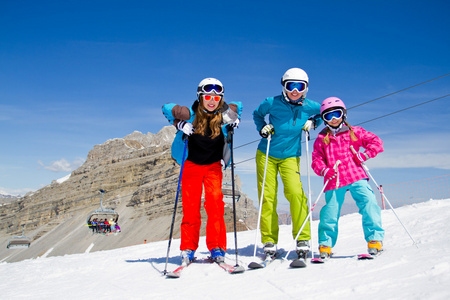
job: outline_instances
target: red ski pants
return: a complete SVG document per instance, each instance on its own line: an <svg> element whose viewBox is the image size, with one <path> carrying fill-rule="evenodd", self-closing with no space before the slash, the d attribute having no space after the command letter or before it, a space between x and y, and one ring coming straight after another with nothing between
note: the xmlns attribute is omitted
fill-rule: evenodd
<svg viewBox="0 0 450 300"><path fill-rule="evenodd" d="M199 241L201 224L201 206L203 185L205 189L205 196L204 207L207 214L206 237L207 248L211 250L218 247L226 251L226 228L224 220L224 206L222 190L222 171L220 161L207 165L198 165L187 160L184 164L182 178L182 197L183 215L181 227L181 244L180 249L184 250L188 249L197 250Z"/></svg>

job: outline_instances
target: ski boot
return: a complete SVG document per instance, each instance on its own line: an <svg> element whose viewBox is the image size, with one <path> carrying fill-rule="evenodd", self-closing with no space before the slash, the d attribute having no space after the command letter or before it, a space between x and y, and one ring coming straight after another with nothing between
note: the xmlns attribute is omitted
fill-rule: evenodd
<svg viewBox="0 0 450 300"><path fill-rule="evenodd" d="M211 253L211 260L212 260L217 263L225 262L224 261L224 257L225 253L223 249L216 247L218 248L215 248L210 251Z"/></svg>
<svg viewBox="0 0 450 300"><path fill-rule="evenodd" d="M321 245L319 246L320 258L324 260L330 258L331 254L331 249L333 248L323 245Z"/></svg>
<svg viewBox="0 0 450 300"><path fill-rule="evenodd" d="M371 255L375 256L379 254L383 251L382 246L382 242L380 241L372 241L368 242L368 253Z"/></svg>
<svg viewBox="0 0 450 300"><path fill-rule="evenodd" d="M264 248L263 248L265 256L266 257L271 257L271 258L275 257L275 256L277 252L277 245L272 242L268 242L264 244Z"/></svg>
<svg viewBox="0 0 450 300"><path fill-rule="evenodd" d="M187 265L188 265L193 262L194 258L195 251L188 249L181 251L182 264Z"/></svg>
<svg viewBox="0 0 450 300"><path fill-rule="evenodd" d="M309 245L309 241L303 240L298 240L297 243L296 251L299 259L303 259L306 260L308 253L310 249Z"/></svg>

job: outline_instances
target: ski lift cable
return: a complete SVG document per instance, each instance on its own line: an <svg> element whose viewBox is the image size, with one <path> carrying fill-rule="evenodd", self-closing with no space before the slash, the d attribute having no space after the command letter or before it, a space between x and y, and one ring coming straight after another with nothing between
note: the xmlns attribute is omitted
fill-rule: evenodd
<svg viewBox="0 0 450 300"><path fill-rule="evenodd" d="M356 126L371 122L385 117L405 111L419 106L427 104L431 102L439 100L446 97L450 96L450 94L448 94L443 96L414 105L394 112L386 114L376 118L369 120L356 124L354 125ZM105 191L105 195L107 193L116 191L128 186L135 185L145 181L148 181L157 176L160 176L160 174L156 174L154 175L148 176L143 178L120 186L114 189L107 191ZM235 165L239 164L256 159L253 157L248 159L233 163ZM74 201L87 200L87 199L95 197L95 194L94 196L86 197L81 199L73 200L70 202ZM130 195L125 195L118 198L116 199L121 199L129 196ZM311 141L315 140L317 138L312 138ZM243 145L247 145L254 142L249 142L251 143L249 143ZM239 147L235 147L234 149L235 149Z"/></svg>
<svg viewBox="0 0 450 300"><path fill-rule="evenodd" d="M450 96L450 94L447 94L431 100L425 101L415 105L393 112L380 116L376 118L371 119L354 125L355 126L361 125L367 123L383 118L402 112L419 106L427 104L431 102L439 100ZM255 157L254 157L238 162L236 162L235 165L245 162L255 159ZM315 140L317 138L312 138L311 141ZM302 143L305 143L305 141L302 141Z"/></svg>
<svg viewBox="0 0 450 300"><path fill-rule="evenodd" d="M447 74L425 81L403 89L397 91L368 101L349 108L347 109L352 109L387 97L407 90L421 85L450 75L448 72ZM381 116L361 123L355 124L356 126L374 121L388 116L402 112L406 110L414 108L418 106L424 105L429 103L449 96L449 94L430 100L409 107L390 113ZM105 191L105 194L111 192L119 190L125 187L137 184L141 182L147 181L161 174L157 174L142 178L142 179L125 184L114 189L109 191ZM69 201L72 202L76 202L90 199L96 197L96 195L91 195L93 196L89 196ZM236 149L255 143L261 141L259 139L252 141L233 148ZM254 159L256 157L253 157L239 162L235 162L234 165L240 164ZM118 198L120 199L129 195L124 196ZM310 140L316 140L315 139Z"/></svg>
<svg viewBox="0 0 450 300"><path fill-rule="evenodd" d="M367 104L393 95L413 88L433 81L447 76L450 75L450 73L447 73L447 74L439 76L435 78L419 83L414 85L385 95L359 104L348 108L347 110L349 110L357 107L362 106ZM261 139L257 139L257 140L252 141L242 145L240 145L234 148L235 149L242 147L258 142Z"/></svg>
<svg viewBox="0 0 450 300"><path fill-rule="evenodd" d="M367 123L383 118L399 113L416 107L427 104L431 102L439 100L446 97L450 96L450 94L446 94L448 95L441 96L437 98L420 103L403 109L393 112L383 115L379 117L368 120L354 125L357 125L355 126Z"/></svg>
<svg viewBox="0 0 450 300"><path fill-rule="evenodd" d="M393 95L407 90L430 82L447 76L450 75L450 73L447 73L447 74L431 79L414 85L388 94L362 103L348 108L348 110L373 102Z"/></svg>

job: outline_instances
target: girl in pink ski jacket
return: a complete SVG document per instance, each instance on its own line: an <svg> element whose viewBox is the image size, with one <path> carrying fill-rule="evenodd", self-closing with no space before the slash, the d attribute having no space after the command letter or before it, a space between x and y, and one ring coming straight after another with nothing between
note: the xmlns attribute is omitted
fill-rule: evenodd
<svg viewBox="0 0 450 300"><path fill-rule="evenodd" d="M378 254L382 249L382 242L385 235L381 225L381 212L374 194L368 182L368 177L362 165L367 159L372 158L383 151L383 141L374 134L356 126L352 127L346 121L346 106L340 98L331 97L324 100L321 105L321 116L326 126L318 136L314 144L314 149L312 155L312 168L317 175L324 176L326 205L321 210L319 228L319 250L322 258L328 258L331 254L331 249L336 243L338 235L338 224L341 208L344 201L346 192L350 192L357 205L362 216L362 224L365 238L368 243L368 250L370 254ZM359 152L360 148L364 148L365 152ZM334 167L339 160L340 164Z"/></svg>

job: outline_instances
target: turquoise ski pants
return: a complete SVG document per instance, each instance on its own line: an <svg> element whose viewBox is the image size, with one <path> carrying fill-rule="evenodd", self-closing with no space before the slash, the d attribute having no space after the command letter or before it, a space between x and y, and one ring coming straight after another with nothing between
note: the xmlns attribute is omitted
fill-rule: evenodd
<svg viewBox="0 0 450 300"><path fill-rule="evenodd" d="M384 237L384 230L382 229L381 214L381 210L377 203L376 198L367 180L363 179L349 185L336 189L325 192L326 205L320 210L319 237L319 244L331 247L334 247L337 241L338 235L338 223L342 206L345 199L345 195L347 191L350 191L351 195L355 201L360 213L362 216L362 225L366 242L373 241L383 241Z"/></svg>
<svg viewBox="0 0 450 300"><path fill-rule="evenodd" d="M277 208L277 198L278 182L277 177L279 173L284 186L284 194L290 205L290 211L293 225L292 232L293 238L295 238L307 216L309 211L307 204L307 198L303 190L300 175L299 165L300 157L294 157L283 159L279 159L269 156L268 157L267 172L265 182L260 226L262 243L271 242L277 244L279 230ZM256 158L258 189L258 199L261 200L261 193L264 174L266 155L259 150L257 150ZM298 240L310 240L310 222L308 220L299 237Z"/></svg>

